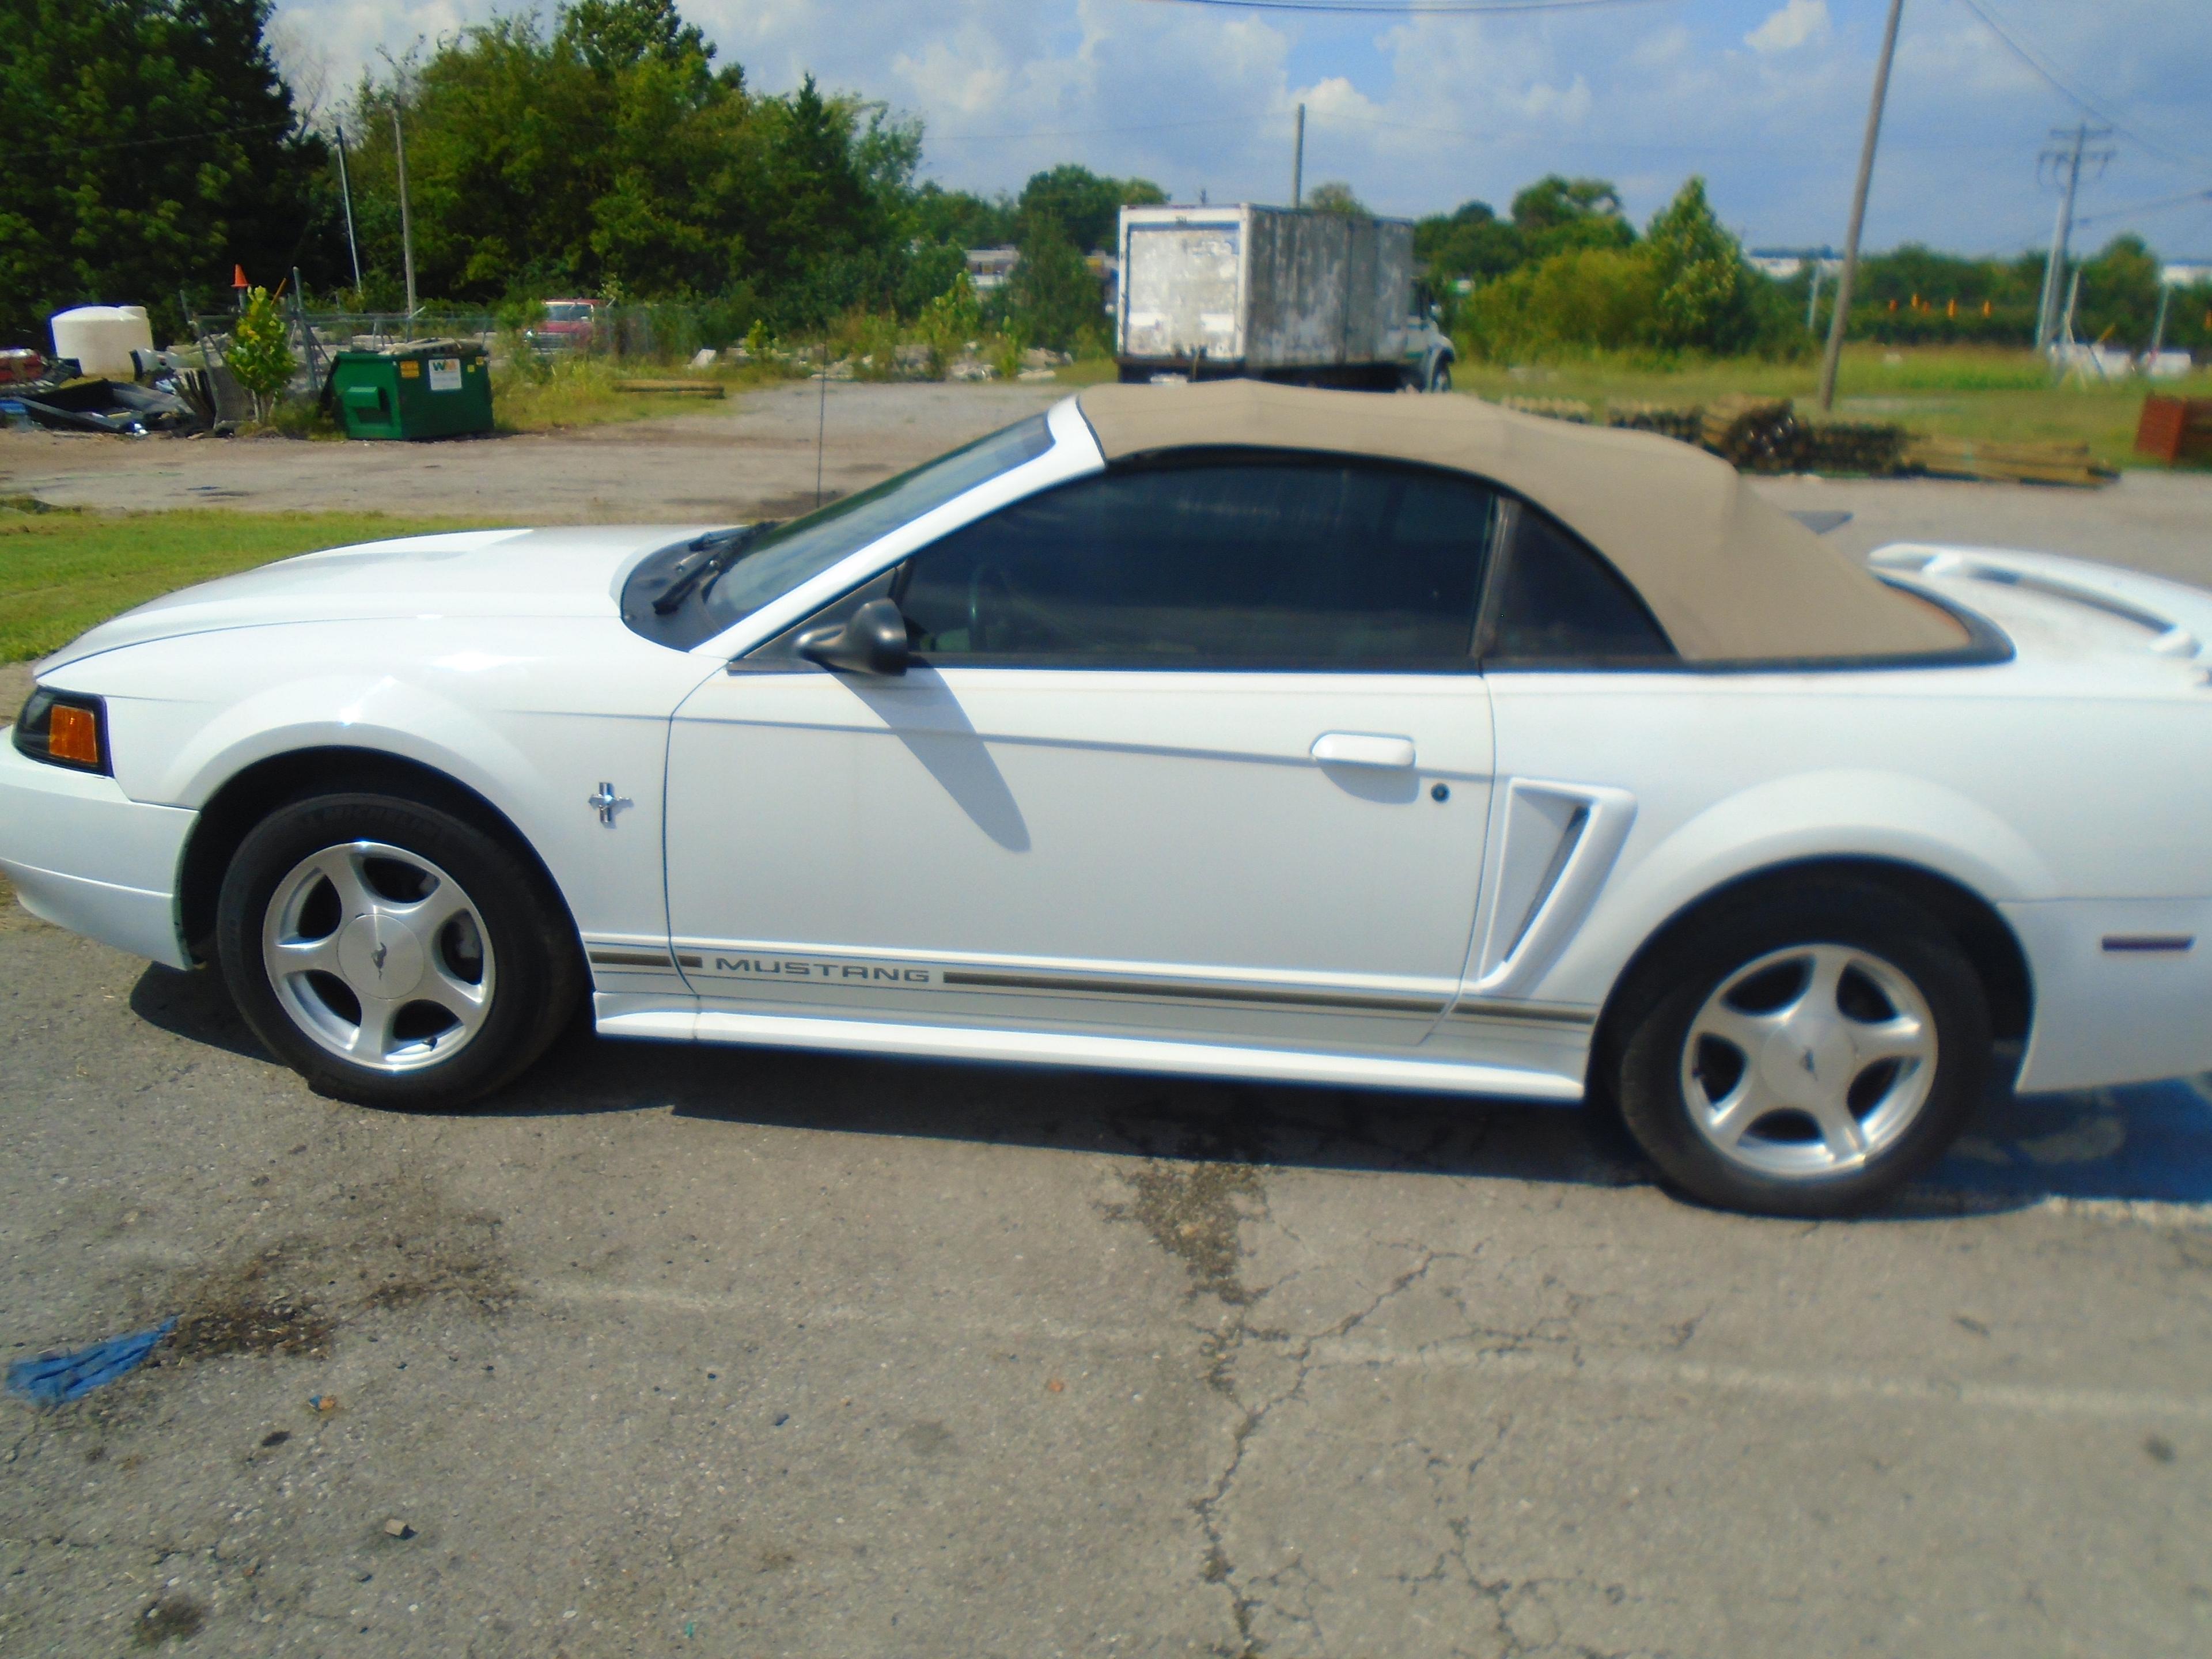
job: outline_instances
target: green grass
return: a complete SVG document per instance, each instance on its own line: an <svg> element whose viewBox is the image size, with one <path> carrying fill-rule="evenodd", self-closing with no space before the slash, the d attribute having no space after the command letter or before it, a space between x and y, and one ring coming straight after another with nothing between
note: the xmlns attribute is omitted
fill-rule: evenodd
<svg viewBox="0 0 2212 1659"><path fill-rule="evenodd" d="M617 389L623 380L711 380L724 386L726 398L746 390L783 383L805 373L773 362L720 367L696 374L683 364L660 366L633 362L618 368L615 360L578 355L551 358L537 373L503 368L494 380L493 398L495 428L507 434L542 432L714 410L728 406L698 396L627 392Z"/></svg>
<svg viewBox="0 0 2212 1659"><path fill-rule="evenodd" d="M1847 348L1839 374L1835 418L1896 422L1916 432L1985 440L2086 442L2094 458L2111 465L2146 465L2130 449L2144 395L2151 390L2191 397L2212 396L2212 373L2201 369L2184 380L2149 383L2138 380L2100 386L2056 384L2043 362L2029 351L1967 347L1888 348L1856 344ZM1819 361L1780 364L1749 359L1697 362L1664 370L1624 359L1601 358L1520 368L1463 362L1454 372L1458 388L1489 398L1512 396L1692 404L1733 392L1790 397L1803 414L1815 413Z"/></svg>
<svg viewBox="0 0 2212 1659"><path fill-rule="evenodd" d="M26 510L20 501L0 503L0 661L21 661L48 653L106 618L177 588L303 552L353 543L482 526L483 520L400 519L375 514L238 514L213 509L110 515L66 510Z"/></svg>

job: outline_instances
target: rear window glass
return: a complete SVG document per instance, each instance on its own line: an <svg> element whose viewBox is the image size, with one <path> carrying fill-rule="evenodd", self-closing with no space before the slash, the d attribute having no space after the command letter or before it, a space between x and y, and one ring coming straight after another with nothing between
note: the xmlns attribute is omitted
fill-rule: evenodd
<svg viewBox="0 0 2212 1659"><path fill-rule="evenodd" d="M1677 653L1642 601L1620 575L1586 543L1544 514L1522 503L1494 607L1484 661L1502 665L1672 659Z"/></svg>

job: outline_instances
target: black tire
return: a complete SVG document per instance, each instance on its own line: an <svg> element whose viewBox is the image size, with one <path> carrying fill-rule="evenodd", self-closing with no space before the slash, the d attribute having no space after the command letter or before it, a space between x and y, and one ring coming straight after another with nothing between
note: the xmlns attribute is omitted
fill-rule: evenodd
<svg viewBox="0 0 2212 1659"><path fill-rule="evenodd" d="M1431 370L1426 390L1433 393L1449 393L1452 389L1452 372L1449 360L1439 360Z"/></svg>
<svg viewBox="0 0 2212 1659"><path fill-rule="evenodd" d="M428 802L380 793L332 793L300 799L276 809L247 835L231 860L217 899L216 946L224 978L240 1013L267 1047L324 1093L368 1106L443 1109L465 1104L513 1080L542 1055L580 1004L586 981L577 939L564 907L538 870L494 834ZM483 998L472 1027L453 1026L448 1053L434 1052L444 1031L401 1041L421 1054L400 1071L349 1060L310 1030L323 1011L299 987L330 983L330 976L289 976L271 970L264 937L281 886L295 894L313 883L299 875L304 862L365 842L417 859L457 884L469 910L463 926L474 941ZM335 951L348 925L334 889L301 902L323 910L310 932L330 927L327 945ZM339 979L337 993L312 992L340 1010L326 1024L342 1027L347 982ZM406 861L378 858L373 870L408 872ZM420 1007L434 1024L437 1010L410 1002L402 1014L416 1018ZM362 1000L354 1000L354 1018L366 1030ZM378 975L386 970L382 948L374 956Z"/></svg>
<svg viewBox="0 0 2212 1659"><path fill-rule="evenodd" d="M1638 968L1597 1060L1600 1087L1609 1079L1622 1122L1671 1186L1718 1207L1770 1215L1818 1218L1859 1212L1879 1204L1941 1158L1980 1100L1990 1059L1990 1018L1984 985L1956 942L1936 921L1875 884L1822 881L1784 895L1717 906ZM1692 1023L1725 1018L1745 1006L1729 1000L1747 991L1778 999L1771 1012L1754 1008L1751 1019L1771 1023L1815 1001L1808 993L1815 960L1844 960L1894 972L1893 995L1855 965L1844 968L1844 988L1834 996L1847 1053L1841 1081L1802 1086L1841 1091L1866 1143L1858 1164L1845 1166L1813 1114L1779 1104L1756 1119L1757 1100L1741 1108L1735 1154L1722 1152L1725 1100L1693 1105L1690 1093L1718 1087L1728 1099L1735 1082L1797 1081L1794 1036L1769 1038L1765 1063L1701 1029L1692 1052ZM1870 1022L1887 1002L1903 1030L1927 1023L1902 1004L1917 995L1933 1029L1933 1061L1860 1060L1843 1004L1855 996ZM1829 1043L1805 1046L1802 1063L1806 1079L1838 1077ZM1808 991L1789 989L1802 951ZM1897 1115L1880 1135L1868 1131L1887 1113ZM1917 1094L1920 1103L1906 1116L1900 1103ZM1771 958L1778 965L1747 977L1747 971ZM1698 1127L1709 1115L1717 1119L1715 1135ZM1825 1170L1805 1166L1824 1158L1839 1165ZM1877 1033L1891 1028L1869 1022L1858 1029ZM1775 1161L1805 1160L1780 1173Z"/></svg>

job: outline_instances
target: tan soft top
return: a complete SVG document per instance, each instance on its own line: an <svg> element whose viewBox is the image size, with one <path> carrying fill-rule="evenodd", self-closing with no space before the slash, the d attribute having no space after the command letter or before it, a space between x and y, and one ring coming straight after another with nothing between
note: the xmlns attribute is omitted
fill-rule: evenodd
<svg viewBox="0 0 2212 1659"><path fill-rule="evenodd" d="M1103 386L1083 391L1079 400L1108 460L1191 447L1252 447L1377 456L1454 469L1493 481L1543 507L1602 552L1641 594L1683 657L1695 660L1869 657L1950 652L1970 642L1964 625L1935 605L1883 584L1790 516L1755 495L1726 462L1673 439L1522 416L1467 397L1420 397L1303 390L1238 380L1162 386Z"/></svg>

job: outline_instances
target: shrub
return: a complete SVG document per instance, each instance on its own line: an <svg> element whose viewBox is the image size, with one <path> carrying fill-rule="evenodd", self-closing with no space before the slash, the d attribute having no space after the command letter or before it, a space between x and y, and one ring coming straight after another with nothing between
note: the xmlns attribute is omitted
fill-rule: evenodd
<svg viewBox="0 0 2212 1659"><path fill-rule="evenodd" d="M267 421L275 397L284 389L299 366L290 348L289 325L266 289L255 287L249 291L245 309L234 328L227 362L240 385L253 398L257 420Z"/></svg>

